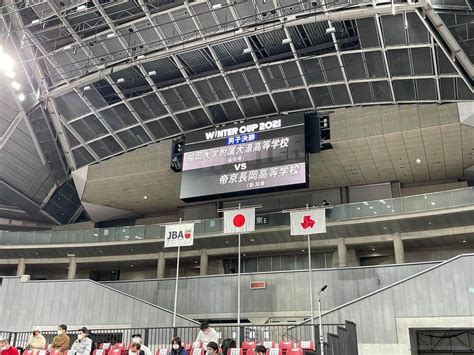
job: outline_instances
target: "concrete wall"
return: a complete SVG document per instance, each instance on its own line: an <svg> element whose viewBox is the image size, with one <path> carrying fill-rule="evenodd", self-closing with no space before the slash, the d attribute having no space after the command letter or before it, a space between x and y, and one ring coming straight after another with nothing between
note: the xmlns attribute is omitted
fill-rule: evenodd
<svg viewBox="0 0 474 355"><path fill-rule="evenodd" d="M409 332L410 328L439 328L474 327L474 296L472 289L474 282L474 254L462 255L426 270L413 277L377 291L372 294L350 302L324 314L323 323L342 323L347 319L356 323L361 355L407 355L411 355ZM324 294L324 299L332 296L329 294Z"/></svg>
<svg viewBox="0 0 474 355"><path fill-rule="evenodd" d="M290 271L288 272L279 272L242 275L241 285L242 299L242 311L243 317L294 317L309 316L308 271ZM322 304L323 309L330 309L373 291L414 274L431 266L436 263L426 263L424 264L414 264L394 265L382 267L368 267L337 269L322 269L313 271L313 283L317 289L326 283L329 287ZM213 319L236 319L237 303L237 275L221 275L223 276L184 278L179 280L178 312L193 318L200 319L204 318ZM165 308L171 309L173 304L175 283L174 279L160 280L122 281L104 283L107 285ZM268 287L263 290L250 290L250 281L266 281Z"/></svg>
<svg viewBox="0 0 474 355"><path fill-rule="evenodd" d="M100 284L87 280L61 281L38 281L20 282L20 278L12 277L3 279L0 288L0 329L15 331L23 331L30 330L33 326L48 327L55 327L59 324L79 324L98 327L145 327L172 326L172 312L161 308ZM178 317L177 324L185 326L194 324L183 317Z"/></svg>

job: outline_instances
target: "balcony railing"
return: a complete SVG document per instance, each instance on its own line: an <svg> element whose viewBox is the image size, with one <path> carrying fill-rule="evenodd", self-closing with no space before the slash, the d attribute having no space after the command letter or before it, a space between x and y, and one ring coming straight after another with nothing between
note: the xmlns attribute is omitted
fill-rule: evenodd
<svg viewBox="0 0 474 355"><path fill-rule="evenodd" d="M474 193L472 187L467 188L395 198L337 205L328 210L327 219L329 223L333 222L400 215L446 209L464 207L474 205ZM164 239L164 227L157 225L140 225L135 226L100 228L77 230L29 231L0 231L0 245L58 244L65 243L85 243L104 242L133 241L151 239ZM275 213L264 215L257 215L256 228L261 229L272 227L289 225L289 215L282 213ZM195 235L214 234L223 233L222 218L201 221L195 225Z"/></svg>

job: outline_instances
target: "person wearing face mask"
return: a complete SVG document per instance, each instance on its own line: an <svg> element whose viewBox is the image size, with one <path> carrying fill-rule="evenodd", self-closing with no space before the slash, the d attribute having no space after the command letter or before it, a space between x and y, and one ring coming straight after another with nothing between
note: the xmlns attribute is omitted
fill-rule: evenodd
<svg viewBox="0 0 474 355"><path fill-rule="evenodd" d="M33 355L36 355L40 350L44 350L46 346L46 340L42 334L41 334L39 329L40 328L37 327L33 328L33 332L27 344L30 349L33 350Z"/></svg>
<svg viewBox="0 0 474 355"><path fill-rule="evenodd" d="M91 354L92 344L92 340L88 337L89 333L89 330L85 327L81 327L78 331L77 339L73 344L71 349L72 355L80 354L81 355L89 355Z"/></svg>
<svg viewBox="0 0 474 355"><path fill-rule="evenodd" d="M175 337L172 341L171 348L169 355L187 355L187 351L183 348L181 339L179 337Z"/></svg>
<svg viewBox="0 0 474 355"><path fill-rule="evenodd" d="M215 342L212 341L207 344L207 355L218 355L218 344Z"/></svg>
<svg viewBox="0 0 474 355"><path fill-rule="evenodd" d="M0 342L0 353L3 355L19 355L19 353L17 349L9 344L9 340L7 339L1 339Z"/></svg>
<svg viewBox="0 0 474 355"><path fill-rule="evenodd" d="M147 346L143 345L143 340L141 334L137 334L139 333L132 335L132 344L130 345L130 349L135 344L139 344L141 345L140 350L144 352L144 355L152 355L151 351Z"/></svg>
<svg viewBox="0 0 474 355"><path fill-rule="evenodd" d="M209 342L213 342L217 344L218 342L218 335L216 331L212 328L210 326L208 322L202 322L200 326L200 330L196 339L196 342L201 342L203 343L203 347L206 348Z"/></svg>
<svg viewBox="0 0 474 355"><path fill-rule="evenodd" d="M142 346L138 343L133 343L131 346L131 347L128 352L128 355L145 355L145 353L142 349Z"/></svg>
<svg viewBox="0 0 474 355"><path fill-rule="evenodd" d="M49 348L50 352L52 350L58 350L62 352L66 352L69 348L70 342L70 337L66 334L67 326L64 324L62 324L58 326L58 331L56 336L54 337L52 342Z"/></svg>

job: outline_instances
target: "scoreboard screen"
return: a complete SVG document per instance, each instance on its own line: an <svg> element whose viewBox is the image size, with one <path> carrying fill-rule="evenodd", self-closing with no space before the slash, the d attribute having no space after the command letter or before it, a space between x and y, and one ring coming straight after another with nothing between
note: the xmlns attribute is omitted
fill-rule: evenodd
<svg viewBox="0 0 474 355"><path fill-rule="evenodd" d="M290 188L307 187L304 113L297 113L256 120L190 133L186 137L182 169L181 191L180 198L186 202L249 194L257 192L266 192Z"/></svg>

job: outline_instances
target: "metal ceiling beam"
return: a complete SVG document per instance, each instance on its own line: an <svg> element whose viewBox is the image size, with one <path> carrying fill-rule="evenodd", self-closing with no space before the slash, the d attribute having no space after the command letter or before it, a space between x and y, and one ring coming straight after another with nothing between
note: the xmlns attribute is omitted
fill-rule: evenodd
<svg viewBox="0 0 474 355"><path fill-rule="evenodd" d="M268 82L253 48L249 39L246 34L243 38L245 42L247 47L250 51L250 54L263 83L267 93L271 101L273 106L274 106L275 112L279 112L279 109L276 103L276 101L272 94L271 89L268 84ZM232 15L237 21L238 26L239 30L242 30L243 25L236 11L233 7L230 7L230 11Z"/></svg>
<svg viewBox="0 0 474 355"><path fill-rule="evenodd" d="M379 42L381 46L383 58L388 79L389 83L389 85L392 97L392 103L396 103L395 94L393 84L392 77L388 61L387 51L383 37L383 33L382 32L380 16L375 14L375 18L374 18L376 26L377 35Z"/></svg>
<svg viewBox="0 0 474 355"><path fill-rule="evenodd" d="M141 118L136 112L134 108L131 105L126 99L126 98L120 89L112 79L109 75L105 77L106 80L114 90L119 97L121 98L122 102L127 108L136 120L152 141L157 141L157 139L149 129L143 122ZM110 28L115 32L116 30L113 22L103 8L98 2L97 0L94 0L94 2L101 15L104 19ZM128 44L120 36L119 40L125 51L129 50Z"/></svg>
<svg viewBox="0 0 474 355"><path fill-rule="evenodd" d="M168 57L172 54L184 53L195 49L199 49L208 45L213 45L225 42L231 38L234 40L240 38L246 37L248 32L254 35L267 32L274 30L274 24L258 24L246 28L243 34L236 34L235 31L230 31L209 37L203 38L198 38L191 42L171 47L168 49L159 51L155 53L146 54L141 62L144 63ZM391 9L389 5L379 5L375 8L368 8L345 10L338 12L330 12L326 14L312 15L308 17L304 16L296 19L287 21L284 26L295 26L309 23L329 20L340 21L369 17L375 14L391 14ZM71 91L73 87L88 85L94 82L104 75L108 75L113 71L118 71L129 67L127 62L122 64L117 64L113 67L88 74L79 79L72 80L66 84L56 87L48 93L44 94L45 97L57 96L65 93ZM414 4L404 4L396 7L401 11L412 11L417 8L423 6L421 2Z"/></svg>
<svg viewBox="0 0 474 355"><path fill-rule="evenodd" d="M70 146L63 133L61 125L53 120L52 121L64 152L67 164L72 167L76 166L71 154L68 155L66 152L70 152ZM31 135L36 148L40 156L41 161L45 166L46 160L42 150L30 124L27 116L23 109L21 104L17 102L17 107L19 107L23 113L23 116ZM38 90L41 90L41 84L43 84L43 88L47 89L47 86L43 79L44 75L37 61L35 61L36 69L32 68L33 73L39 86ZM30 36L29 32L24 27L23 20L17 11L15 11L15 18L19 25L19 27L23 29L22 32L23 36ZM10 0L5 2L16 8L17 5ZM18 57L21 58L18 49L15 44L13 44ZM26 75L29 76L23 62L21 64ZM36 57L35 53L30 49L30 55L34 58ZM29 77L28 78L29 82L34 93L35 88L33 86ZM2 17L4 23L6 23L5 17ZM11 16L10 17L10 21L14 21ZM62 163L64 165L63 160Z"/></svg>
<svg viewBox="0 0 474 355"><path fill-rule="evenodd" d="M435 40L448 59L456 70L472 93L474 93L474 85L472 84L474 75L474 65L471 63L469 58L464 58L465 54L462 50L457 42L455 45L452 43L453 39L451 34L437 14L426 10L426 6L422 9L416 9L415 12L428 31ZM435 21L438 30L443 29L440 33L436 33L427 21L427 17ZM458 58L461 64L462 62L463 68L461 68L458 61L453 58ZM449 49L443 44L447 42L450 47ZM438 19L442 24L437 23ZM467 78L466 74L471 76ZM447 30L449 34L446 33Z"/></svg>
<svg viewBox="0 0 474 355"><path fill-rule="evenodd" d="M284 25L284 21L280 20L282 23L286 38L290 40L289 45L295 61L297 68L302 80L309 99L314 110L316 110L316 103L314 100L309 87L308 82L304 73L304 70L296 48L290 33L289 28ZM278 8L277 0L273 0L275 8Z"/></svg>
<svg viewBox="0 0 474 355"><path fill-rule="evenodd" d="M75 131L73 127L68 126L67 122L63 119L61 114L60 114L54 99L52 98L46 100L48 109L52 117L57 119L52 121L55 122L55 127L62 142L63 138L67 143L67 148L63 148L66 156L70 156L74 163L72 168L77 169L78 165L75 159L71 149L66 135L62 127L63 124L65 128L68 127L70 134L71 133L96 161L100 161L99 156L88 146L80 135Z"/></svg>
<svg viewBox="0 0 474 355"><path fill-rule="evenodd" d="M245 111L233 85L224 68L213 47L207 44L207 48L209 51L213 60L215 61L216 65L219 69L220 75L224 80L236 104L241 112L243 117L245 117ZM202 37L204 37L202 24L201 26L196 19L197 17L192 7L190 7L188 2L185 2L185 6L189 13L194 13L192 17L194 24L199 30ZM214 12L212 12L216 23L219 23L217 17ZM208 76L204 79L208 82L211 77ZM219 75L214 76L218 77Z"/></svg>
<svg viewBox="0 0 474 355"><path fill-rule="evenodd" d="M191 80L182 63L178 56L174 54L170 55L181 74L185 80L190 89L196 98L198 102L200 107L205 113L211 124L215 126L215 123L212 114L200 96L198 91ZM169 47L166 41L166 37L165 35L158 26L154 27L155 32L164 45L167 50L169 50ZM139 2L146 10L145 14L151 23L153 23L150 14L148 7L144 2L144 0L139 0ZM182 36L182 34L178 26L175 26L179 35ZM172 14L173 13L169 13L170 19L174 21Z"/></svg>
<svg viewBox="0 0 474 355"><path fill-rule="evenodd" d="M352 107L354 105L354 101L352 95L345 70L345 67L343 62L341 53L337 39L335 35L335 32L331 31L330 35L332 39L336 53L336 55L340 68L344 80L344 84L346 87L347 92L349 96ZM326 15L328 12L327 6L326 4L326 0L322 0L321 5L322 3L323 10ZM332 22L332 20L328 19L327 21L328 25L328 29L334 28ZM334 102L335 104L335 99Z"/></svg>

